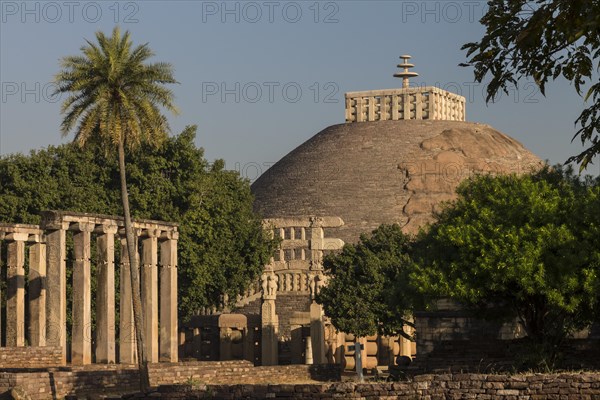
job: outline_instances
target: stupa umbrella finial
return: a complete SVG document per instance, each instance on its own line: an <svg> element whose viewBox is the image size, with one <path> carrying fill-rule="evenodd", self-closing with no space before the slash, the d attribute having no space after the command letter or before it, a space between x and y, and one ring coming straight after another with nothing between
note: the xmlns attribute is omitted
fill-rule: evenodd
<svg viewBox="0 0 600 400"><path fill-rule="evenodd" d="M404 61L396 66L399 68L403 68L403 71L396 73L392 76L403 79L403 88L409 88L409 78L419 76L419 73L409 71L409 68L414 68L414 64L409 63L409 61L412 57L409 55L401 55L400 57Z"/></svg>

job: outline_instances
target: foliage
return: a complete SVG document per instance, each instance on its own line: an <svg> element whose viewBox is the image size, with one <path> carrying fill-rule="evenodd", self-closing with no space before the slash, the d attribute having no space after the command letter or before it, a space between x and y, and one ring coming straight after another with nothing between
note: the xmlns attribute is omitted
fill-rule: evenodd
<svg viewBox="0 0 600 400"><path fill-rule="evenodd" d="M409 237L403 234L399 225L382 225L369 235L363 234L357 244L346 244L340 253L327 256L324 261L325 271L329 278L327 284L317 296L317 302L323 304L326 315L330 317L334 326L341 331L354 334L360 338L377 333L407 335L403 330L403 326L412 326L408 319L413 308L412 298L407 287L410 259L408 255L411 246Z"/></svg>
<svg viewBox="0 0 600 400"><path fill-rule="evenodd" d="M177 110L173 103L173 93L163 85L177 83L173 76L173 68L170 64L162 62L150 64L146 62L155 55L146 43L132 48L130 33L126 31L122 36L119 28L115 26L112 36L108 37L102 32L96 32L97 44L87 41L87 45L81 48L82 55L64 57L61 61L61 71L56 75L57 93L68 93L69 97L63 102L61 110L65 115L60 128L65 136L75 129L75 142L83 146L92 138L99 138L101 143L114 148L122 144L132 149L144 143L159 146L166 137L169 127L160 106L177 114Z"/></svg>
<svg viewBox="0 0 600 400"><path fill-rule="evenodd" d="M222 161L218 160L211 165L204 159L203 150L195 146L196 127L188 127L180 135L168 138L159 150L149 145L127 155L133 217L172 221L180 223L179 258L179 305L180 317L185 319L202 307L219 305L221 293L228 293L230 299L243 292L247 285L256 280L271 254L274 244L263 231L260 218L252 210L252 197L248 181L241 178L237 172L225 170ZM0 221L15 223L40 223L39 211L52 209L111 214L122 214L117 160L104 157L103 148L98 144L81 149L73 143L32 152L28 155L17 154L0 157Z"/></svg>
<svg viewBox="0 0 600 400"><path fill-rule="evenodd" d="M600 66L600 3L596 0L489 0L489 9L480 22L486 27L486 33L479 42L468 43L463 46L470 58L464 66L474 66L476 81L481 82L488 74L492 77L487 90L487 101L491 101L500 90L508 93L510 83L515 85L523 77L533 78L544 95L547 82L562 77L572 82L578 94L582 95L587 84L592 83L585 95L585 100L592 99L591 105L583 110L576 122L580 126L574 137L579 136L583 145L590 145L583 152L570 158L567 162L578 161L583 171L600 151L600 81L598 81L598 70Z"/></svg>
<svg viewBox="0 0 600 400"><path fill-rule="evenodd" d="M417 266L411 276L413 283L429 296L449 296L487 316L494 317L517 318L531 340L546 347L553 357L557 346L570 334L589 325L598 315L600 280L600 185L590 180L582 181L572 175L572 170L552 169L547 167L533 175L478 176L462 183L457 190L458 200L442 212L429 230L420 234L414 257Z"/></svg>
<svg viewBox="0 0 600 400"><path fill-rule="evenodd" d="M146 43L133 48L129 32L121 33L119 27L114 27L111 38L100 32L96 33L97 44L89 41L81 49L82 55L64 57L61 61L61 69L55 79L57 86L56 93L68 93L69 97L62 104L61 112L65 115L60 128L64 137L74 130L76 143L83 147L93 140L104 145L107 151L117 149L118 155L124 226L128 254L138 363L140 370L140 389L145 393L150 387L143 314L141 301L139 267L134 229L132 224L126 174L125 148L136 149L142 144L149 144L158 147L167 135L169 127L160 107L176 112L171 91L164 86L175 82L172 66L166 63L148 64L148 60L154 55Z"/></svg>

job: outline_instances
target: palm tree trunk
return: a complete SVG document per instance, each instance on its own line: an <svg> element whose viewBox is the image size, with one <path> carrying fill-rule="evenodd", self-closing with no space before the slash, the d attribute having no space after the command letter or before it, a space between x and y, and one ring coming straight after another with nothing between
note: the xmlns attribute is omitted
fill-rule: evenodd
<svg viewBox="0 0 600 400"><path fill-rule="evenodd" d="M126 237L127 248L129 253L132 294L133 311L135 327L137 347L139 373L140 377L140 389L144 394L150 390L148 363L145 351L145 338L143 316L141 303L140 286L139 270L135 237L131 220L127 188L125 163L124 144L122 138L119 143L118 149L121 189Z"/></svg>

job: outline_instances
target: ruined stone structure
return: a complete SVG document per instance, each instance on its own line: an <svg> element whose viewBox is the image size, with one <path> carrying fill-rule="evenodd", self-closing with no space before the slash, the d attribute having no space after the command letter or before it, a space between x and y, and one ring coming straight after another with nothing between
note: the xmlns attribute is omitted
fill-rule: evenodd
<svg viewBox="0 0 600 400"><path fill-rule="evenodd" d="M434 120L465 121L466 115L466 98L435 87L410 88L409 78L419 76L416 72L408 71L415 66L407 62L411 57L407 55L400 56L405 61L397 66L404 71L394 74L394 77L403 78L403 89L394 89L354 92L345 93L345 101L346 107L345 114L346 122L367 122L391 120Z"/></svg>
<svg viewBox="0 0 600 400"><path fill-rule="evenodd" d="M249 289L245 296L238 298L235 315L226 312L194 317L187 323L180 339L183 352L187 357L204 360L247 360L259 365L300 364L341 364L349 368L354 368L354 353L346 350L348 344L354 344L354 336L337 332L324 315L322 307L314 301L316 294L326 282L322 262L324 254L341 249L345 243L341 239L325 237L324 229L340 228L345 223L338 217L304 217L306 218L270 219L264 221L264 226L282 240L272 260L266 267L259 283ZM375 336L362 339L365 345L364 357L369 367L393 363L397 355L414 355L413 346L404 338Z"/></svg>
<svg viewBox="0 0 600 400"><path fill-rule="evenodd" d="M68 361L75 365L84 365L92 363L135 363L135 340L129 262L122 218L104 215L54 211L42 212L42 222L40 226L16 224L0 224L0 240L6 241L7 288L6 347L23 347L27 339L28 346L60 349L62 365ZM141 250L141 289L149 362L178 361L177 335L177 250L178 230L176 224L158 221L138 220L133 223ZM115 240L120 241L120 293L118 338L115 323L115 257L116 251ZM70 326L71 340L67 344L67 265L72 265L72 322ZM97 275L96 306L92 311L91 266L94 249ZM67 240L72 240L73 260L67 260ZM25 251L29 252L28 275L25 274ZM92 333L92 315L95 311L96 330ZM26 297L28 301L28 321L25 321ZM29 288L25 294L26 279Z"/></svg>
<svg viewBox="0 0 600 400"><path fill-rule="evenodd" d="M465 98L436 88L411 88L407 79L417 74L407 70L414 66L408 63L409 56L401 56L405 61L397 66L403 69L396 76L403 79L403 88L346 93L346 123L328 127L289 153L257 179L252 186L256 210L269 219L289 220L321 216L339 217L345 223L325 227L326 236L340 239L345 242L356 242L360 234L372 231L383 223L399 223L407 233L415 233L423 225L432 221L433 215L447 201L454 200L456 186L466 178L475 174L525 173L541 166L541 161L518 142L487 125L465 121ZM364 359L367 367L393 362L397 355L415 355L415 347L401 340L374 337L365 339ZM352 369L354 361L349 353L333 358ZM335 341L337 347L342 349L354 339L341 336ZM286 282L280 281L275 307L280 310L279 299Z"/></svg>
<svg viewBox="0 0 600 400"><path fill-rule="evenodd" d="M334 362L343 364L349 369L354 367L353 353L346 350L355 338L333 330L321 308L312 299L319 286L327 283L322 271L322 252L339 250L345 243L356 242L361 234L373 230L383 223L399 223L407 233L416 233L421 226L432 221L433 215L447 201L454 200L457 184L475 174L526 173L541 166L541 161L518 142L487 125L465 121L465 98L433 87L410 87L409 78L419 75L410 71L409 56L402 56L401 71L393 75L403 79L403 88L346 93L345 123L328 127L286 155L254 182L255 208L267 219L266 224L283 240L271 263L266 266L262 279L237 302L237 313L248 316L248 323L253 323L260 341L261 364ZM367 368L395 363L398 355L412 357L416 346L402 338L374 337L362 339L364 347L362 357ZM431 343L425 343L436 334L423 331L417 337L425 338L419 351L430 351ZM422 319L417 325L423 327L433 326Z"/></svg>
<svg viewBox="0 0 600 400"><path fill-rule="evenodd" d="M252 190L255 196L255 208L266 218L292 218L318 215L339 216L345 225L326 229L329 236L339 238L347 242L355 242L361 233L370 232L382 223L398 223L408 232L414 233L424 224L431 221L433 212L439 209L442 202L455 199L455 188L464 178L481 173L525 173L541 165L540 159L526 149L519 142L486 125L447 116L432 118L381 118L358 123L350 122L326 128L296 148L276 163L253 183ZM426 89L403 88L390 91L421 91ZM377 93L388 93L384 90Z"/></svg>
<svg viewBox="0 0 600 400"><path fill-rule="evenodd" d="M25 259L26 247L29 246L29 274L28 278L29 288L29 331L27 336L31 346L46 346L46 337L44 329L46 324L46 312L45 305L46 294L44 283L46 272L46 247L41 229L36 225L13 224L0 223L0 241L6 242L7 291L6 296L6 347L17 347L24 346L26 337L25 308Z"/></svg>
<svg viewBox="0 0 600 400"><path fill-rule="evenodd" d="M335 125L325 129L291 152L265 172L252 186L256 209L267 218L298 217L309 215L337 215L345 222L343 226L327 229L330 236L339 238L347 242L355 242L361 233L371 231L382 223L398 223L408 232L416 232L419 227L431 221L433 212L439 209L441 203L455 198L455 188L463 179L478 173L523 173L541 165L541 161L516 141L486 125L460 121L384 121Z"/></svg>

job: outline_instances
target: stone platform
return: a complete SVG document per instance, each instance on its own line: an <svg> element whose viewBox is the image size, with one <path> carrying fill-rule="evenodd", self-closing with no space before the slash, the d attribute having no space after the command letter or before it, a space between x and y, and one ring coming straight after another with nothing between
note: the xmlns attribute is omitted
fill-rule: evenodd
<svg viewBox="0 0 600 400"><path fill-rule="evenodd" d="M32 368L10 369L0 369L0 398L6 398L11 389L19 386L34 400L43 400L75 396L79 398L122 395L139 391L139 377L136 365L111 364L92 364L84 366L75 366L38 369ZM300 365L261 367L255 367L248 361L217 361L207 362L155 363L149 365L151 386L182 384L253 384L314 383L321 381L339 380L340 372L338 367L333 365Z"/></svg>

